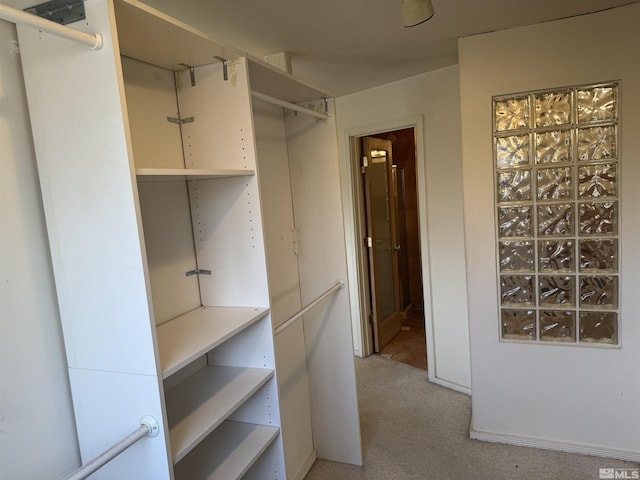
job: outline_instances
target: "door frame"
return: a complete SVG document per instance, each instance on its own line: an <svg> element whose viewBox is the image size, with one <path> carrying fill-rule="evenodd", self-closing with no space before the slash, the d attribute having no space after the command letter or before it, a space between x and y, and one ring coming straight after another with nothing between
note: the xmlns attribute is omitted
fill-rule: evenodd
<svg viewBox="0 0 640 480"><path fill-rule="evenodd" d="M364 221L363 190L360 174L360 159L362 155L358 138L406 128L413 128L415 133L416 153L416 165L420 250L423 290L427 356L429 366L428 377L430 381L435 380L435 351L431 293L429 248L428 235L426 181L423 115L407 117L354 127L345 130L345 149L341 166L341 185L345 228L348 280L352 319L352 330L355 356L364 357L373 354L373 343L372 330L369 321L371 310L368 289L368 274L365 267L367 255L364 239Z"/></svg>

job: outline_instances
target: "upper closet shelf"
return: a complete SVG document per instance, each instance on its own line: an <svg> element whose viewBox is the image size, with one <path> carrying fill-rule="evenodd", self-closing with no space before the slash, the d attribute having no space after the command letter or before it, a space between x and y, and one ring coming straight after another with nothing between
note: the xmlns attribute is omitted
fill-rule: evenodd
<svg viewBox="0 0 640 480"><path fill-rule="evenodd" d="M267 314L269 310L265 308L251 307L200 307L157 327L157 338L162 376L166 378L238 333L256 322Z"/></svg>
<svg viewBox="0 0 640 480"><path fill-rule="evenodd" d="M218 62L224 59L230 59L244 56L243 52L225 44L136 0L115 0L116 21L121 54L151 64L170 70L181 70L188 66L199 66Z"/></svg>
<svg viewBox="0 0 640 480"><path fill-rule="evenodd" d="M138 168L136 171L138 181L163 181L192 180L202 180L218 178L245 176L251 176L255 175L255 170L251 169L234 170L228 169L180 169L158 168Z"/></svg>

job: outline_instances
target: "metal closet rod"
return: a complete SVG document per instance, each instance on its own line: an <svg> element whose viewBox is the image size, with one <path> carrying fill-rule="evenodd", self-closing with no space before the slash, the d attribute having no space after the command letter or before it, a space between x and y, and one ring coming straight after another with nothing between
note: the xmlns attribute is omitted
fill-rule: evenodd
<svg viewBox="0 0 640 480"><path fill-rule="evenodd" d="M2 19L16 24L35 28L42 31L87 45L94 50L98 50L102 48L103 42L102 35L98 34L88 34L43 18L37 16L2 4L0 4L0 19Z"/></svg>
<svg viewBox="0 0 640 480"><path fill-rule="evenodd" d="M63 480L84 480L111 460L143 438L148 437L154 437L158 435L159 431L159 424L153 416L149 415L144 415L140 421L140 426L134 431L115 444L110 448L99 455L69 475Z"/></svg>
<svg viewBox="0 0 640 480"><path fill-rule="evenodd" d="M251 93L253 97L288 109L313 116L324 120L328 119L330 115L326 113L318 112L312 109L300 106L296 104L279 99L256 91L252 91Z"/></svg>
<svg viewBox="0 0 640 480"><path fill-rule="evenodd" d="M307 312L316 306L326 298L331 295L336 291L344 287L344 281L338 280L335 284L309 304L291 317L277 328L274 331L274 336L278 335L284 331Z"/></svg>

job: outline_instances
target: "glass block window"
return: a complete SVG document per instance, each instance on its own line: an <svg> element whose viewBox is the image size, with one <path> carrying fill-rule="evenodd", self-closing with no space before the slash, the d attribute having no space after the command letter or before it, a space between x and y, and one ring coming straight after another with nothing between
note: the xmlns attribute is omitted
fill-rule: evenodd
<svg viewBox="0 0 640 480"><path fill-rule="evenodd" d="M499 301L501 340L510 340L595 346L619 344L619 175L619 82L597 84L493 97L493 132Z"/></svg>

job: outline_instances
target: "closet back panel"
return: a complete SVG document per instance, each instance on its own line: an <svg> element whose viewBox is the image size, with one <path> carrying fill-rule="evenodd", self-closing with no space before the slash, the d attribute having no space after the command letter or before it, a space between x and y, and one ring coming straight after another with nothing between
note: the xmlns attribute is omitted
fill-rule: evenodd
<svg viewBox="0 0 640 480"><path fill-rule="evenodd" d="M184 162L179 125L168 121L167 117L179 118L173 72L145 63L122 56L122 64L125 87L125 91L134 160L136 168L184 168Z"/></svg>
<svg viewBox="0 0 640 480"><path fill-rule="evenodd" d="M148 265L155 321L157 325L161 324L201 305L198 279L197 275L185 275L197 268L191 219L187 183L183 180L158 182L140 182L138 186Z"/></svg>
<svg viewBox="0 0 640 480"><path fill-rule="evenodd" d="M200 275L201 298L204 305L237 306L256 306L267 307L269 303L261 217L257 178L253 176L194 181L189 184L196 248L197 262L200 269L211 270L211 275ZM238 232L231 236L229 232Z"/></svg>
<svg viewBox="0 0 640 480"><path fill-rule="evenodd" d="M228 80L224 80L224 65L220 62L194 68L195 85L192 84L189 70L177 71L176 82L180 112L183 119L194 118L191 122L182 125L182 132L186 167L197 169L255 169L255 150L246 65L244 57L228 61L227 68Z"/></svg>

